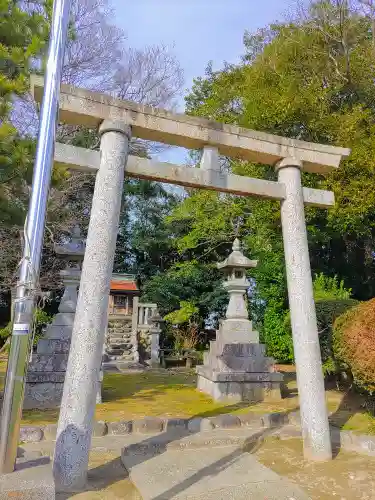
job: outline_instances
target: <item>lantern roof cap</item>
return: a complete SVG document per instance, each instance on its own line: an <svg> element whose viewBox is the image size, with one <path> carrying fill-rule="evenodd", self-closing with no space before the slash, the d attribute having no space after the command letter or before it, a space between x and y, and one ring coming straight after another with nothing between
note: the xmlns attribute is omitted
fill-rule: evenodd
<svg viewBox="0 0 375 500"><path fill-rule="evenodd" d="M217 269L234 268L242 268L246 269L251 268L256 268L258 261L249 259L243 255L241 248L241 241L237 238L233 241L232 252L223 262L217 264Z"/></svg>

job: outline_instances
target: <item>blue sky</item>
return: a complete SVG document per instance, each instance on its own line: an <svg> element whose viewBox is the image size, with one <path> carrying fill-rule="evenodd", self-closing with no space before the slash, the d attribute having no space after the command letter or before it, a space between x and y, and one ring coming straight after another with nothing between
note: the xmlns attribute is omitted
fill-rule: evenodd
<svg viewBox="0 0 375 500"><path fill-rule="evenodd" d="M138 48L154 44L164 44L172 48L184 71L186 89L190 88L194 77L203 76L207 63L212 59L215 69L219 69L224 61L236 63L243 52L243 35L246 29L252 31L265 26L272 21L284 18L293 2L293 0L207 0L112 0L116 15L115 23L127 32L129 46ZM165 161L174 161L174 157L181 159L181 152L174 151L162 156ZM181 100L181 111L183 111L183 100Z"/></svg>

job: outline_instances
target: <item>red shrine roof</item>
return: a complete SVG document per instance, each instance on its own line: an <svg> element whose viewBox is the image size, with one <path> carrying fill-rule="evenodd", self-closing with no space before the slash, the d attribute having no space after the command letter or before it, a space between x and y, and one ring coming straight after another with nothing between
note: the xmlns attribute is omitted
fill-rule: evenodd
<svg viewBox="0 0 375 500"><path fill-rule="evenodd" d="M110 285L110 291L119 291L123 292L130 291L139 291L136 280L135 276L123 273L114 273L111 280Z"/></svg>
<svg viewBox="0 0 375 500"><path fill-rule="evenodd" d="M110 286L110 290L113 291L138 291L138 288L135 282L125 281L119 281L115 280L117 281L111 281Z"/></svg>

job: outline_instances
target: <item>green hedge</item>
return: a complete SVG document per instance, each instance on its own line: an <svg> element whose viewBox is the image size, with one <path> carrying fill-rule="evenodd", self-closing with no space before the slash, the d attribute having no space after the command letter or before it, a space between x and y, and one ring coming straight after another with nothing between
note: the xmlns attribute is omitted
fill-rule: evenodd
<svg viewBox="0 0 375 500"><path fill-rule="evenodd" d="M284 310L276 304L272 304L266 308L263 326L263 335L267 350L267 354L275 359L278 363L290 363L294 362L293 344L288 311Z"/></svg>
<svg viewBox="0 0 375 500"><path fill-rule="evenodd" d="M290 314L276 304L272 304L266 308L263 326L263 334L267 349L267 353L279 362L290 363L294 361L293 345L290 321ZM351 299L332 299L328 300L316 300L316 307L317 321L324 373L327 374L336 373L337 367L334 360L332 335L334 322L340 315L349 309L358 304L358 301Z"/></svg>

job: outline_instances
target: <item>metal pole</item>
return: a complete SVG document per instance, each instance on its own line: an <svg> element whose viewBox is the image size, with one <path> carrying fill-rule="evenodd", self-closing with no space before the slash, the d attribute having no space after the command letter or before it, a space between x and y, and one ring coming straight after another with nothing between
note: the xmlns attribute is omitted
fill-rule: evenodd
<svg viewBox="0 0 375 500"><path fill-rule="evenodd" d="M28 362L31 344L33 318L35 306L35 292L38 282L47 202L52 169L61 75L67 35L71 0L55 0L54 4L47 62L45 74L45 85L40 117L39 129L30 203L25 232L25 242L22 262L14 307L12 338L7 370L1 418L0 439L0 473L8 473L13 471L16 459Z"/></svg>

